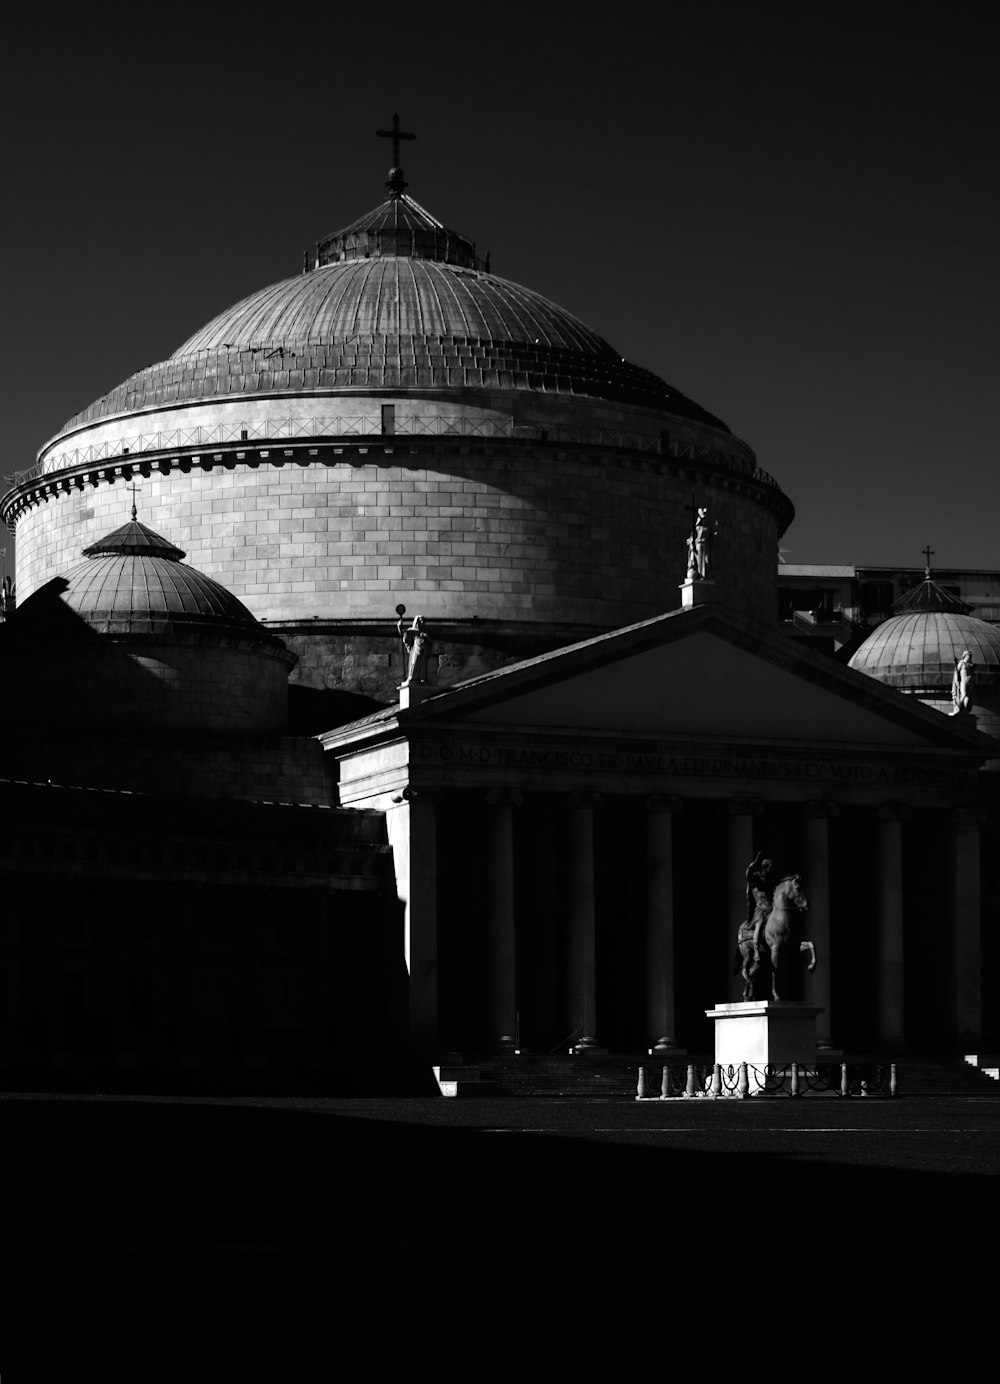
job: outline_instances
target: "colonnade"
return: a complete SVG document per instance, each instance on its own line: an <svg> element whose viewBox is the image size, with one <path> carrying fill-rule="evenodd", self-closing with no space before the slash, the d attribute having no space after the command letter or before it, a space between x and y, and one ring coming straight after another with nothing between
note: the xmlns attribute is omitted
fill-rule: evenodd
<svg viewBox="0 0 1000 1384"><path fill-rule="evenodd" d="M875 998L879 1044L889 1051L904 1043L906 924L904 893L903 832L913 813L906 805L884 803L875 811L876 938L852 932L854 917L844 917L831 929L830 823L841 813L837 802L815 800L795 804L801 820L801 864L810 902L806 935L815 945L820 964L806 976L805 1000L823 1009L817 1023L817 1047L834 1052L838 1011L831 985L833 948L848 945L876 967ZM645 985L645 1024L650 1048L658 1054L680 1053L675 938L674 822L684 800L673 795L647 797L641 862ZM516 857L514 815L525 800L520 790L486 790L484 907L471 923L484 929L486 1018L496 1051L513 1051L517 1041ZM438 843L435 822L436 793L415 794L388 812L400 894L406 904L406 959L410 975L412 1031L432 1047L437 1011L436 919ZM596 943L595 868L595 816L605 801L599 793L571 793L557 799L566 815L562 874L567 892L563 965L569 1006L578 1020L575 1046L580 1052L601 1046ZM949 814L952 907L955 939L954 1028L958 1038L974 1040L981 1028L979 835L984 813L964 807ZM747 864L755 857L755 820L767 811L763 798L730 798L724 851L728 907L712 926L719 928L720 955L731 954L745 896ZM735 977L731 1000L742 997L742 981Z"/></svg>

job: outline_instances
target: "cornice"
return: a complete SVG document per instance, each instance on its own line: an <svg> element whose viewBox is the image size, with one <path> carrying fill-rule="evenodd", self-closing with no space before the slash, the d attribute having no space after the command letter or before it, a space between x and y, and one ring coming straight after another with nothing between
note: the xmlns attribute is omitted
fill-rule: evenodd
<svg viewBox="0 0 1000 1384"><path fill-rule="evenodd" d="M556 439L463 435L411 435L401 433L377 436L279 439L263 441L238 440L207 446L201 443L167 449L147 449L133 455L126 446L115 455L47 472L31 467L0 500L0 518L12 527L26 510L66 494L141 476L221 469L325 465L374 465L423 467L428 460L467 456L516 456L546 464L578 456L597 465L657 473L680 480L707 479L719 489L748 498L774 513L783 531L794 516L794 508L772 478L751 462L716 451L687 446L675 453ZM118 444L107 444L112 452Z"/></svg>

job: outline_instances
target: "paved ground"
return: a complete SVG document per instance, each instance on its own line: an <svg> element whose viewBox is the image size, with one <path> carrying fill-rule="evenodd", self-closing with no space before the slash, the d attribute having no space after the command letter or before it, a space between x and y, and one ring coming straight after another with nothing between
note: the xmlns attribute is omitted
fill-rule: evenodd
<svg viewBox="0 0 1000 1384"><path fill-rule="evenodd" d="M996 1297L1000 1097L996 1100L708 1101L194 1099L12 1096L0 1099L0 1136L5 1172L6 1343L0 1351L0 1379L393 1380L406 1373L442 1380L508 1379L517 1374L584 1378L688 1362L713 1379L735 1367L752 1378L839 1378L898 1370L915 1346L925 1367L941 1352L955 1369L972 1362Z"/></svg>

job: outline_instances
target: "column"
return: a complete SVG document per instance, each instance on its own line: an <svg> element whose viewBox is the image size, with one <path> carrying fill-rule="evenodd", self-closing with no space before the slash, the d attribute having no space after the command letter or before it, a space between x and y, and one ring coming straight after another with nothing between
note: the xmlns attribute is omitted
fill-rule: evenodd
<svg viewBox="0 0 1000 1384"><path fill-rule="evenodd" d="M513 808L524 803L523 795L516 791L494 789L487 792L488 814L487 837L487 890L485 914L487 1016L490 1042L499 1052L514 1052L517 1047L515 911L515 876Z"/></svg>
<svg viewBox="0 0 1000 1384"><path fill-rule="evenodd" d="M237 936L237 952L233 963L240 968L241 979L239 1025L241 1053L240 1062L244 1069L258 1070L267 1064L262 973L262 929L264 925L260 907L260 894L249 886L243 886L239 912L240 924Z"/></svg>
<svg viewBox="0 0 1000 1384"><path fill-rule="evenodd" d="M904 944L902 824L911 815L908 809L885 804L878 809L877 836L877 932L876 1027L880 1042L892 1048L904 1043Z"/></svg>
<svg viewBox="0 0 1000 1384"><path fill-rule="evenodd" d="M195 1028L197 1005L196 985L197 947L196 929L198 885L181 877L183 881L176 886L176 913L171 925L169 948L173 981L169 1001L171 1044L171 1058L180 1068L191 1068L200 1065L197 1053L198 1045Z"/></svg>
<svg viewBox="0 0 1000 1384"><path fill-rule="evenodd" d="M574 1045L576 1052L597 1048L596 983L596 936L594 858L594 809L603 801L598 794L570 794L567 800L568 829L567 834L567 880L568 924L567 949L569 1019L579 1034Z"/></svg>
<svg viewBox="0 0 1000 1384"><path fill-rule="evenodd" d="M753 819L763 813L763 803L758 799L731 799L728 805L729 814L728 873L727 907L724 911L726 934L723 954L725 965L721 990L725 1002L737 1002L742 1000L744 983L741 974L733 974L733 961L737 948L737 934L739 926L746 916L746 870L755 858ZM770 991L765 997L770 999Z"/></svg>
<svg viewBox="0 0 1000 1384"><path fill-rule="evenodd" d="M982 1020L981 888L980 877L980 828L987 818L984 811L974 808L957 808L950 814L953 833L953 912L955 932L955 1029L957 1037L972 1053L980 1040Z"/></svg>
<svg viewBox="0 0 1000 1384"><path fill-rule="evenodd" d="M397 893L404 907L404 953L409 979L410 1034L417 1051L428 1057L438 1056L440 1049L438 1029L437 897L437 792L407 787L386 814L389 842L392 847Z"/></svg>
<svg viewBox="0 0 1000 1384"><path fill-rule="evenodd" d="M133 1031L133 1017L130 1011L131 942L127 893L124 882L120 880L114 882L115 907L105 921L112 938L108 959L110 984L109 1010L112 1059L115 1067L126 1068L134 1065L135 1035Z"/></svg>
<svg viewBox="0 0 1000 1384"><path fill-rule="evenodd" d="M815 801L806 804L803 830L805 891L810 903L810 910L803 922L804 936L813 942L816 950L817 964L814 972L805 971L804 999L809 1003L822 1006L823 1011L816 1019L816 1044L818 1052L832 1050L831 978L832 974L831 933L829 907L829 820L838 815L837 804Z"/></svg>
<svg viewBox="0 0 1000 1384"><path fill-rule="evenodd" d="M683 1054L676 1037L676 1014L673 869L673 814L683 807L682 799L672 796L647 799L645 874L646 878L646 1031L652 1038L652 1051L658 1055Z"/></svg>
<svg viewBox="0 0 1000 1384"><path fill-rule="evenodd" d="M311 1065L314 1070L330 1066L333 1046L330 1031L330 1008L332 1001L330 977L329 941L327 917L327 906L330 895L324 889L309 893L310 907L308 911L309 953L310 960L308 982Z"/></svg>

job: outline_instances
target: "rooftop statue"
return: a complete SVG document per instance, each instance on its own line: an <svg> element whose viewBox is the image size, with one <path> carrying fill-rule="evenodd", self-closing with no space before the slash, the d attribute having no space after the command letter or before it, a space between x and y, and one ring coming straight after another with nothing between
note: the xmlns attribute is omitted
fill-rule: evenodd
<svg viewBox="0 0 1000 1384"><path fill-rule="evenodd" d="M953 709L949 715L969 714L973 706L972 691L975 675L973 662L970 651L966 650L957 661L952 681L952 697Z"/></svg>
<svg viewBox="0 0 1000 1384"><path fill-rule="evenodd" d="M428 679L428 669L429 659L433 649L433 642L425 627L425 622L423 616L416 616L408 629L404 629L402 617L398 622L397 628L402 642L404 657L407 661L407 673L403 683L426 683Z"/></svg>
<svg viewBox="0 0 1000 1384"><path fill-rule="evenodd" d="M809 904L799 874L785 877L772 889L770 882L772 863L759 852L746 870L747 916L738 929L734 974L742 974L744 981L743 1001L757 999L758 976L763 961L770 969L772 999L779 1002L779 981L787 996L790 958L803 952L810 954L809 971L814 970L817 963L815 946L811 941L799 940L797 947L795 935L798 929L798 916L809 911Z"/></svg>
<svg viewBox="0 0 1000 1384"><path fill-rule="evenodd" d="M712 540L717 533L717 526L709 521L707 507L698 508L691 535L687 538L688 557L687 580L709 580Z"/></svg>

